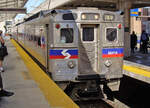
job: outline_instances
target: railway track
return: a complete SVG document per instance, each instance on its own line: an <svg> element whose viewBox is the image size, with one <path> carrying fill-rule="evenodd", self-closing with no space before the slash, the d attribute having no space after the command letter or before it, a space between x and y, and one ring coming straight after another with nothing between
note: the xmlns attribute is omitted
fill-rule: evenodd
<svg viewBox="0 0 150 108"><path fill-rule="evenodd" d="M96 100L82 101L75 101L80 107L81 108L128 108L130 107L126 105L116 99L113 101L112 101L105 99L98 99L100 100Z"/></svg>
<svg viewBox="0 0 150 108"><path fill-rule="evenodd" d="M110 105L103 100L99 99L101 100L96 100L82 101L76 101L76 102L80 107L81 108L114 108L114 107Z"/></svg>

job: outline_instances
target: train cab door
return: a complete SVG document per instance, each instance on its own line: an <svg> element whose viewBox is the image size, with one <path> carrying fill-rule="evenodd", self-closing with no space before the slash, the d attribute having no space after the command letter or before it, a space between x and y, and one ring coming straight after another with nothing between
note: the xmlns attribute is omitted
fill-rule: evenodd
<svg viewBox="0 0 150 108"><path fill-rule="evenodd" d="M80 52L79 67L80 65L79 70L80 74L83 75L96 74L98 71L98 41L97 43L98 37L98 29L99 25L87 25L83 24L85 25L81 25L80 37L81 41L79 43L79 54Z"/></svg>

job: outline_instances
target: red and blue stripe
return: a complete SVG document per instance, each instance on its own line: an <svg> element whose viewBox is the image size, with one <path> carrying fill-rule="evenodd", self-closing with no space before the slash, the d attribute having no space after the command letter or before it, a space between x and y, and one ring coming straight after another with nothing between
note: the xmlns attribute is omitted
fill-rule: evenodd
<svg viewBox="0 0 150 108"><path fill-rule="evenodd" d="M123 51L124 53L124 49L122 48L106 48L102 50L102 56L103 58L114 57L123 57L124 56Z"/></svg>
<svg viewBox="0 0 150 108"><path fill-rule="evenodd" d="M55 50L52 49L50 50L49 51L49 58L52 59L64 59L67 57L62 54L63 50L53 49ZM66 53L70 54L70 58L68 59L78 59L78 50L76 49L70 49L72 50L68 49L65 53Z"/></svg>

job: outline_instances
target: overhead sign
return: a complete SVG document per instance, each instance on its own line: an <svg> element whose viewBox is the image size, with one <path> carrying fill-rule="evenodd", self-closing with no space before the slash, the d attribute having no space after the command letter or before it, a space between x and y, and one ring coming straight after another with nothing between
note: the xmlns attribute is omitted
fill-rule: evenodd
<svg viewBox="0 0 150 108"><path fill-rule="evenodd" d="M135 16L135 17L139 16L139 8L135 8L137 9L131 9L130 12L130 16Z"/></svg>

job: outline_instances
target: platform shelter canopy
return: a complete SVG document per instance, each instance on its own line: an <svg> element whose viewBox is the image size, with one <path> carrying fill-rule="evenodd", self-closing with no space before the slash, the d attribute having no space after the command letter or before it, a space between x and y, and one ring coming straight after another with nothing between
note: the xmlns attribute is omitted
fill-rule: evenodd
<svg viewBox="0 0 150 108"><path fill-rule="evenodd" d="M28 0L0 0L0 22L5 20L9 20L14 18L18 13L26 13L26 8L25 10L24 6Z"/></svg>
<svg viewBox="0 0 150 108"><path fill-rule="evenodd" d="M63 8L67 7L65 8L72 7L86 7L88 6L93 7L97 7L101 9L109 10L113 11L114 10L118 10L118 5L123 4L127 3L125 2L130 2L132 6L131 8L140 8L150 6L150 0L48 0L46 1L50 1L50 7L53 8L62 8L63 6Z"/></svg>

